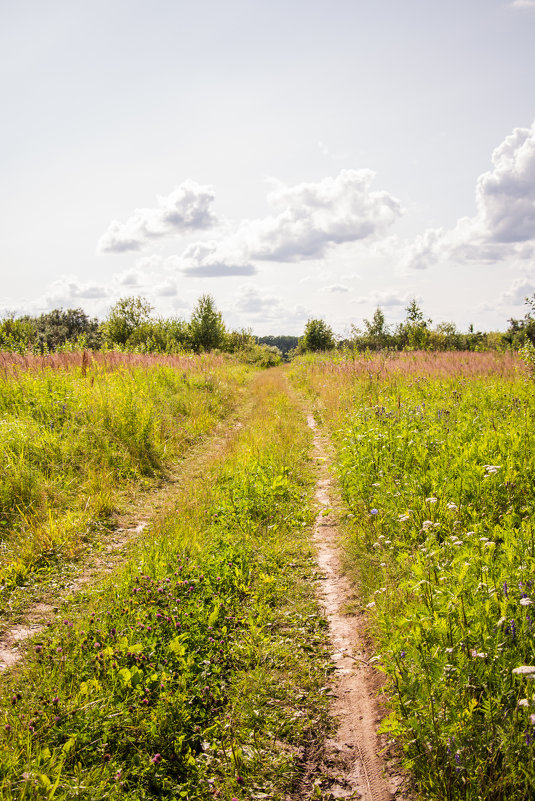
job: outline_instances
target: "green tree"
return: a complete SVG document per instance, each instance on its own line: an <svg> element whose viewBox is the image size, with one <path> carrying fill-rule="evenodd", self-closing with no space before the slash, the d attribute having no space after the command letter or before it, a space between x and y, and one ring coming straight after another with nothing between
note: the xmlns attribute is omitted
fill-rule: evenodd
<svg viewBox="0 0 535 801"><path fill-rule="evenodd" d="M335 338L331 328L323 319L309 319L306 324L303 336L299 339L297 351L301 353L308 351L314 352L332 350L335 346Z"/></svg>
<svg viewBox="0 0 535 801"><path fill-rule="evenodd" d="M389 327L386 323L384 311L378 306L371 321L364 318L364 338L365 346L372 350L380 350L389 347L391 343L391 336Z"/></svg>
<svg viewBox="0 0 535 801"><path fill-rule="evenodd" d="M427 349L430 339L430 327L432 320L424 318L423 311L414 297L405 309L406 313L405 321L398 326L396 333L399 338L399 344L401 348L418 349Z"/></svg>
<svg viewBox="0 0 535 801"><path fill-rule="evenodd" d="M217 310L213 297L208 294L202 294L198 300L191 317L189 325L191 342L192 348L196 351L209 351L217 348L221 348L224 344L226 330L223 322L221 313Z"/></svg>
<svg viewBox="0 0 535 801"><path fill-rule="evenodd" d="M33 319L36 332L36 344L42 350L55 351L69 343L76 344L82 340L87 348L96 349L100 347L102 339L98 321L94 318L90 318L81 308L74 309L70 308L66 310L59 308L43 314Z"/></svg>
<svg viewBox="0 0 535 801"><path fill-rule="evenodd" d="M106 341L110 345L117 345L121 347L127 347L129 341L137 330L150 322L153 307L147 300L141 297L130 296L121 299L114 304L103 324L103 329Z"/></svg>
<svg viewBox="0 0 535 801"><path fill-rule="evenodd" d="M36 337L36 333L34 321L30 317L20 318L16 318L13 316L8 316L0 322L0 349L14 352L23 353L30 349Z"/></svg>

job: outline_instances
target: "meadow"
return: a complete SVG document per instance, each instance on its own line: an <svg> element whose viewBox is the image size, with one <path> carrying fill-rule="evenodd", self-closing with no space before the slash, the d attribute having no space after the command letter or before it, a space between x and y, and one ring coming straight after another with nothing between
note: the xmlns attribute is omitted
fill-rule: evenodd
<svg viewBox="0 0 535 801"><path fill-rule="evenodd" d="M228 356L149 356L121 354L33 356L2 355L0 393L3 471L1 492L3 602L7 612L17 586L37 587L66 561L83 557L87 544L112 528L117 510L175 470L180 477L161 510L111 574L60 604L48 626L22 648L25 658L3 675L0 684L0 798L14 799L247 799L330 798L307 775L317 776L326 737L334 730L328 711L332 672L326 625L315 596L317 569L310 540L315 474L305 413L312 408L318 424L332 437L347 572L354 584L357 608L365 613L376 650L372 662L384 675L383 699L389 710L381 729L400 748L419 797L447 801L518 801L535 797L535 541L535 404L532 374L513 353L406 353L395 354L302 356L283 369L256 370Z"/></svg>
<svg viewBox="0 0 535 801"><path fill-rule="evenodd" d="M181 457L233 409L251 371L239 365L225 365L220 357L161 357L118 354L55 354L45 357L1 353L0 358L0 457L3 468L0 478L0 580L2 588L1 612L15 587L55 569L60 561L74 558L105 527L113 524L112 515L128 493L165 474L166 467Z"/></svg>
<svg viewBox="0 0 535 801"><path fill-rule="evenodd" d="M385 674L391 711L382 728L403 745L406 765L414 775L423 798L497 801L535 798L535 610L535 533L532 528L535 506L535 398L533 381L520 361L507 354L436 354L406 353L394 357L376 356L366 359L303 359L293 366L295 380L314 397L318 414L331 431L336 451L336 471L345 506L346 564L357 585L361 607L366 608L377 649L375 663Z"/></svg>
<svg viewBox="0 0 535 801"><path fill-rule="evenodd" d="M1 684L0 798L5 799L139 799L162 798L281 799L298 790L305 761L321 746L329 726L327 713L330 669L323 618L319 617L314 592L314 559L308 539L313 475L308 458L310 439L303 412L279 371L257 372L247 383L248 402L238 425L230 426L211 463L182 480L166 511L150 525L121 568L62 607L47 628L27 645L25 659L4 675ZM159 432L169 405L184 399L184 376L158 367L157 371L115 370L96 375L93 387L85 375L36 374L34 390L28 373L16 373L11 392L38 393L43 380L57 392L46 405L45 430L53 413L61 416L68 389L71 408L85 408L88 393L104 394L103 407L121 419L129 413L131 426L150 417L154 454L161 460L168 440ZM217 370L202 367L187 375L193 415L203 410L203 397L219 398L216 408L208 407L208 420L219 414L226 397L216 385ZM126 449L125 475L151 473L155 465ZM118 405L111 411L110 386ZM163 413L153 405L162 401L167 398ZM141 400L134 401L132 381Z"/></svg>

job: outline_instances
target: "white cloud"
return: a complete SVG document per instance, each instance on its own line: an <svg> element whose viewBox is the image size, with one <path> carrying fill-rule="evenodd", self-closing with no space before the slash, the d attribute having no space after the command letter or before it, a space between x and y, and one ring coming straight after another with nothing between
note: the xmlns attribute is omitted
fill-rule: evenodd
<svg viewBox="0 0 535 801"><path fill-rule="evenodd" d="M452 230L430 229L416 238L408 247L401 266L406 269L425 269L436 261L447 259L463 263L468 261L495 262L514 257L521 259L531 258L535 252L535 121L530 128L516 128L492 153L493 168L479 177L476 186L476 198L477 214L471 218L461 218Z"/></svg>
<svg viewBox="0 0 535 801"><path fill-rule="evenodd" d="M154 287L154 293L159 297L175 297L178 293L178 289L177 282L172 279L167 279Z"/></svg>
<svg viewBox="0 0 535 801"><path fill-rule="evenodd" d="M252 261L296 262L321 258L333 247L344 243L371 240L383 234L402 213L400 202L386 191L371 191L370 187L375 174L369 170L343 170L335 177L328 177L315 183L307 182L288 187L277 181L267 200L277 213L263 218L241 221L235 230L219 240L199 241L189 246L182 255L182 269L185 274L199 276L250 275L257 271Z"/></svg>
<svg viewBox="0 0 535 801"><path fill-rule="evenodd" d="M342 284L337 283L324 287L324 291L331 293L338 293L342 294L347 293L350 291L348 287Z"/></svg>
<svg viewBox="0 0 535 801"><path fill-rule="evenodd" d="M54 306L71 306L76 302L80 300L99 300L108 297L109 293L108 289L102 285L91 283L81 282L76 278L63 278L53 283L50 288L45 294L43 298L44 305L50 308Z"/></svg>
<svg viewBox="0 0 535 801"><path fill-rule="evenodd" d="M514 1L508 4L511 8L520 9L535 9L535 0L512 0Z"/></svg>
<svg viewBox="0 0 535 801"><path fill-rule="evenodd" d="M117 253L129 251L138 251L154 240L174 234L178 234L211 228L218 221L209 208L215 197L212 187L202 186L191 180L186 180L168 195L157 197L157 207L137 209L125 222L113 221L98 243L98 251L102 253L110 252Z"/></svg>
<svg viewBox="0 0 535 801"><path fill-rule="evenodd" d="M188 246L179 259L175 260L179 269L186 275L192 277L220 277L242 275L254 275L257 271L256 267L248 262L245 254L239 252L239 249L233 247L231 242L218 243L214 241L204 242L199 241Z"/></svg>
<svg viewBox="0 0 535 801"><path fill-rule="evenodd" d="M499 300L499 305L510 305L519 306L525 304L525 297L532 295L535 291L535 277L524 276L513 280L510 289L502 293Z"/></svg>
<svg viewBox="0 0 535 801"><path fill-rule="evenodd" d="M414 295L409 292L402 293L394 291L372 291L369 295L357 297L353 302L357 304L368 304L383 307L406 306L413 296Z"/></svg>
<svg viewBox="0 0 535 801"><path fill-rule="evenodd" d="M271 316L281 308L281 299L271 295L264 295L251 285L241 287L237 298L235 306L238 311L256 315Z"/></svg>
<svg viewBox="0 0 535 801"><path fill-rule="evenodd" d="M383 233L402 213L400 202L387 192L369 190L375 174L369 170L342 170L335 178L329 177L315 183L302 183L290 188L280 183L268 196L268 203L281 209L277 215L254 221L244 221L235 235L244 242L252 258L288 262L322 257L330 246L376 237Z"/></svg>
<svg viewBox="0 0 535 801"><path fill-rule="evenodd" d="M282 299L271 294L261 292L256 287L249 285L244 285L240 289L234 305L234 309L240 320L244 317L249 317L254 326L275 323L278 331L290 332L301 329L306 321L310 316L309 310L300 305L288 307L284 304Z"/></svg>

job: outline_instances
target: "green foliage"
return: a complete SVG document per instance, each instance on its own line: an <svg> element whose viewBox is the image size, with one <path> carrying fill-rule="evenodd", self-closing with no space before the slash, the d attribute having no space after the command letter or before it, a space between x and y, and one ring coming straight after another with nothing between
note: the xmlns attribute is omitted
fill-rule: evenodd
<svg viewBox="0 0 535 801"><path fill-rule="evenodd" d="M509 321L509 327L504 336L505 342L510 346L517 349L527 345L529 353L529 345L535 345L535 318L533 315L535 311L535 295L525 298L525 302L529 306L529 310L522 319L511 318Z"/></svg>
<svg viewBox="0 0 535 801"><path fill-rule="evenodd" d="M358 352L390 350L469 351L498 350L504 349L510 342L506 335L495 332L483 333L474 331L471 325L467 333L460 333L453 322L442 322L431 328L432 320L424 318L423 311L414 298L406 307L406 319L393 330L386 322L383 310L378 306L372 319L363 321L363 329L352 326L350 338L341 343L344 348Z"/></svg>
<svg viewBox="0 0 535 801"><path fill-rule="evenodd" d="M330 667L325 645L324 621L318 616L312 581L314 564L304 528L309 521L310 478L306 464L309 437L299 412L276 386L262 393L257 387L252 424L242 431L222 463L211 465L201 481L184 487L176 500L178 507L154 526L128 566L109 585L81 599L78 613L69 613L40 635L25 666L3 682L3 726L0 736L0 796L8 801L43 798L126 799L177 798L205 801L215 795L223 799L268 798L281 801L292 793L302 769L299 757L303 744L316 749L325 736L327 723L326 675Z"/></svg>
<svg viewBox="0 0 535 801"><path fill-rule="evenodd" d="M285 335L274 336L270 335L271 336L258 337L257 340L258 344L265 345L277 348L285 359L288 356L289 352L297 347L299 339L297 336Z"/></svg>
<svg viewBox="0 0 535 801"><path fill-rule="evenodd" d="M395 379L354 381L354 405L336 434L340 480L348 510L349 551L359 577L363 605L375 619L380 666L389 678L394 711L383 727L402 740L410 769L414 772L426 798L475 801L505 798L518 801L531 797L535 785L534 754L535 701L531 676L515 672L520 666L534 666L535 642L535 543L533 527L535 508L535 402L530 384L524 380Z"/></svg>
<svg viewBox="0 0 535 801"><path fill-rule="evenodd" d="M24 353L30 348L35 339L36 332L34 323L28 318L20 318L8 317L0 322L0 349L10 351L17 353Z"/></svg>
<svg viewBox="0 0 535 801"><path fill-rule="evenodd" d="M0 530L3 534L0 558L0 578L4 586L4 595L34 568L77 552L95 521L105 519L114 508L118 490L135 481L161 474L169 459L176 458L228 412L236 392L236 383L243 379L243 370L226 369L224 375L205 376L202 363L197 360L186 367L187 372L148 363L143 367L106 372L90 366L90 370L26 372L0 381L0 456L3 466L0 482Z"/></svg>
<svg viewBox="0 0 535 801"><path fill-rule="evenodd" d="M323 319L309 319L305 327L304 334L299 340L297 349L300 354L308 351L315 352L326 351L334 349L335 345L335 340L333 332L330 326Z"/></svg>
<svg viewBox="0 0 535 801"><path fill-rule="evenodd" d="M193 350L197 352L213 350L224 347L225 336L226 330L223 322L221 313L216 309L215 302L212 296L204 293L198 300L196 305L192 313L189 325L191 343Z"/></svg>
<svg viewBox="0 0 535 801"><path fill-rule="evenodd" d="M90 319L81 308L75 309L55 309L50 312L41 315L33 320L36 333L36 348L42 352L60 351L67 343L81 343L84 348L98 349L102 341L102 337L97 319ZM26 318L28 322L32 322L31 318Z"/></svg>
<svg viewBox="0 0 535 801"><path fill-rule="evenodd" d="M150 316L153 308L149 302L140 297L129 296L121 299L114 304L103 324L103 329L106 341L109 346L127 347L130 339L140 327L150 324Z"/></svg>

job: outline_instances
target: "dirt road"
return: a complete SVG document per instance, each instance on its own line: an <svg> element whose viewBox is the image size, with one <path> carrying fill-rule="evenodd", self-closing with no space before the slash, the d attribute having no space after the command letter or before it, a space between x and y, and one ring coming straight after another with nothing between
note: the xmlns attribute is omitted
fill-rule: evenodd
<svg viewBox="0 0 535 801"><path fill-rule="evenodd" d="M329 624L332 656L335 666L335 682L332 714L338 722L337 732L327 744L324 771L320 790L329 792L331 797L369 801L408 800L402 789L406 782L393 760L380 754L385 748L385 739L376 734L383 712L377 697L381 686L379 672L367 663L372 654L367 652L363 616L346 613L354 595L350 583L343 574L339 546L340 533L331 507L335 499L329 468L330 458L328 442L320 432L312 415L308 415L308 424L315 434L313 456L319 464L319 474L315 495L319 509L314 528L314 541L316 546L318 563L323 578L319 584L318 594Z"/></svg>

